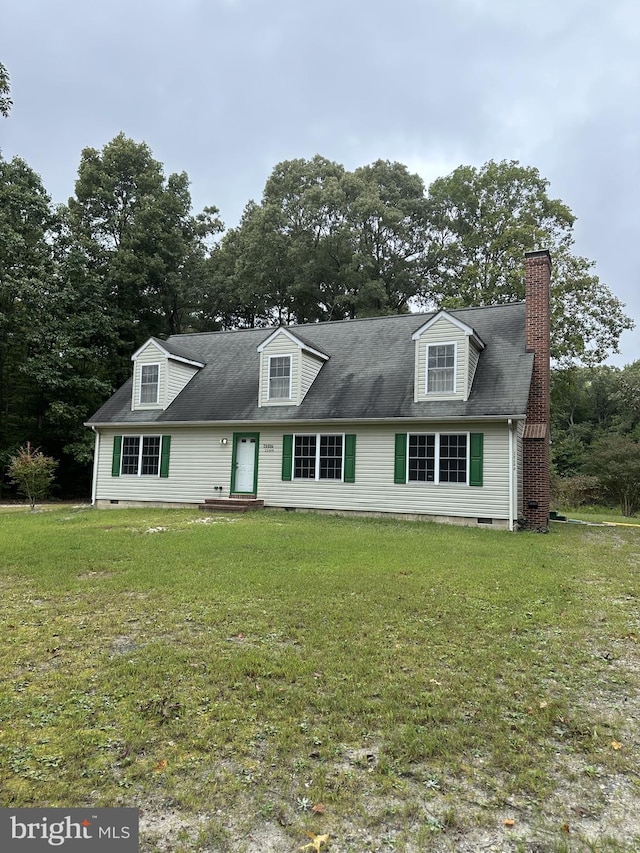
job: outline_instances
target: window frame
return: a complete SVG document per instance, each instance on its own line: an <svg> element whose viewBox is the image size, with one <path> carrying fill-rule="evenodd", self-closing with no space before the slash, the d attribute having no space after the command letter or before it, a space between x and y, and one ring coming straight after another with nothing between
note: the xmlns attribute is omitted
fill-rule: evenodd
<svg viewBox="0 0 640 853"><path fill-rule="evenodd" d="M457 341L440 341L442 342L427 343L425 350L425 395L432 396L450 395L456 393L457 385ZM453 347L453 363L452 367L441 368L437 367L429 367L430 350L439 347ZM452 370L452 376L451 387L445 390L429 390L429 383L430 371L441 371L444 370Z"/></svg>
<svg viewBox="0 0 640 853"><path fill-rule="evenodd" d="M457 431L453 432L440 431L436 432L408 432L406 444L405 482L408 484L443 485L454 487L466 487L470 485L470 476L471 440L469 431ZM441 440L442 436L451 437L465 437L465 451L464 480L458 480L442 479L441 473L442 457L442 444ZM433 438L433 471L434 475L433 480L410 477L411 460L421 458L411 455L411 440L411 438ZM451 460L456 457L446 457Z"/></svg>
<svg viewBox="0 0 640 853"><path fill-rule="evenodd" d="M152 362L154 363L142 364L140 366L139 395L139 406L155 406L159 405L160 391L160 382L161 362ZM144 376L145 370L150 368L154 368L157 370L155 383L147 382L144 382ZM155 399L151 400L143 400L143 389L150 387L155 384Z"/></svg>
<svg viewBox="0 0 640 853"><path fill-rule="evenodd" d="M293 358L291 354L274 354L268 356L267 375L267 400L277 402L292 400L292 388ZM272 391L272 379L281 379L285 377L272 377L271 372L272 362L277 359L288 362L289 366L288 383L288 396L273 396Z"/></svg>
<svg viewBox="0 0 640 853"><path fill-rule="evenodd" d="M161 477L162 452L163 448L162 436L158 434L146 435L123 434L120 452L120 476L127 477ZM133 452L126 453L126 444L131 441L138 442L137 451L135 455L136 465L136 472L124 471L125 461L125 457L129 459L134 458ZM155 471L151 473L147 472L143 472L143 459L155 458ZM145 454L145 442L153 441L157 441L157 453L150 454L147 450Z"/></svg>
<svg viewBox="0 0 640 853"><path fill-rule="evenodd" d="M291 479L297 482L321 482L336 483L345 482L345 464L346 438L344 433L321 433L293 433ZM332 447L326 440L333 439L340 439L340 460L339 464L340 472L338 477L322 476L322 463L338 459L337 455L322 454L323 439L325 439L325 449ZM298 458L308 460L314 458L314 476L301 476L296 474ZM316 442L313 457L308 453L305 457L298 453L298 439L312 439Z"/></svg>

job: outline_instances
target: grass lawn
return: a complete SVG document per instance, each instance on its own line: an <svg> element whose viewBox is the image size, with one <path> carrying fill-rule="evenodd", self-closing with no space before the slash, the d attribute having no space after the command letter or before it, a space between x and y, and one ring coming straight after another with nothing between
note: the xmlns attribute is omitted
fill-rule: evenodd
<svg viewBox="0 0 640 853"><path fill-rule="evenodd" d="M640 516L627 517L622 515L620 510L596 505L597 506L586 506L570 509L564 508L558 511L569 519L576 520L580 520L595 523L613 523L625 526L636 526L640 527Z"/></svg>
<svg viewBox="0 0 640 853"><path fill-rule="evenodd" d="M275 512L203 517L198 511L60 509L46 511L0 510L1 629L0 660L0 806L138 806L141 811L141 851L298 851L347 851L637 851L640 847L640 673L639 662L640 528L554 525L549 535L519 534L418 523Z"/></svg>

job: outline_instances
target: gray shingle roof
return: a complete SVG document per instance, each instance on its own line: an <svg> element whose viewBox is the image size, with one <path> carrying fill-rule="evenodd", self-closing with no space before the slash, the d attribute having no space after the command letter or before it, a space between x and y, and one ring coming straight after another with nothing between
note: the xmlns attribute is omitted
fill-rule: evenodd
<svg viewBox="0 0 640 853"><path fill-rule="evenodd" d="M163 340L155 337L151 339L171 355L188 360L204 363L204 359L200 357L199 353L195 352L192 348L186 348L181 345L181 336L175 336L167 340Z"/></svg>
<svg viewBox="0 0 640 853"><path fill-rule="evenodd" d="M525 351L525 311L523 302L505 305L448 312L473 328L487 346L481 353L469 400L414 402L414 342L412 336L433 314L414 314L290 327L290 331L308 345L329 355L301 405L258 407L259 363L258 346L275 331L269 328L174 336L161 343L171 352L206 363L165 411L131 412L131 379L90 419L89 424L127 424L186 422L274 422L324 420L399 419L446 419L474 417L498 417L525 414L534 355Z"/></svg>

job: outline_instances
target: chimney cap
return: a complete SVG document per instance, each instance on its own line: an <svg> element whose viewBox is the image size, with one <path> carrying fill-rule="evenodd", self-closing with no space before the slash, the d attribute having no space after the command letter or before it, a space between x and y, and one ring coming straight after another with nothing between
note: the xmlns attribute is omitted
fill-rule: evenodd
<svg viewBox="0 0 640 853"><path fill-rule="evenodd" d="M549 249L543 249L530 251L525 252L525 261L539 257L546 257L549 265L551 268L551 257Z"/></svg>

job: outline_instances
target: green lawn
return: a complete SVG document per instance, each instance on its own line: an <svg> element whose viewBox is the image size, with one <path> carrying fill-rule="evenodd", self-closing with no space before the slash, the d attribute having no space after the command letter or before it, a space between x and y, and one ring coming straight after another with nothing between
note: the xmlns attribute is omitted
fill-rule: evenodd
<svg viewBox="0 0 640 853"><path fill-rule="evenodd" d="M622 525L635 525L640 527L640 516L627 517L622 515L619 509L609 508L611 507L595 506L585 506L569 509L563 509L559 511L560 514L572 520L580 520L595 523L612 523Z"/></svg>
<svg viewBox="0 0 640 853"><path fill-rule="evenodd" d="M327 851L511 850L516 851L637 851L640 847L640 736L639 661L640 528L554 525L549 535L458 528L442 525L275 512L203 517L198 511L96 510L64 507L43 512L0 510L1 629L0 662L0 806L140 806L143 851L294 851L311 841L305 833L330 835Z"/></svg>

